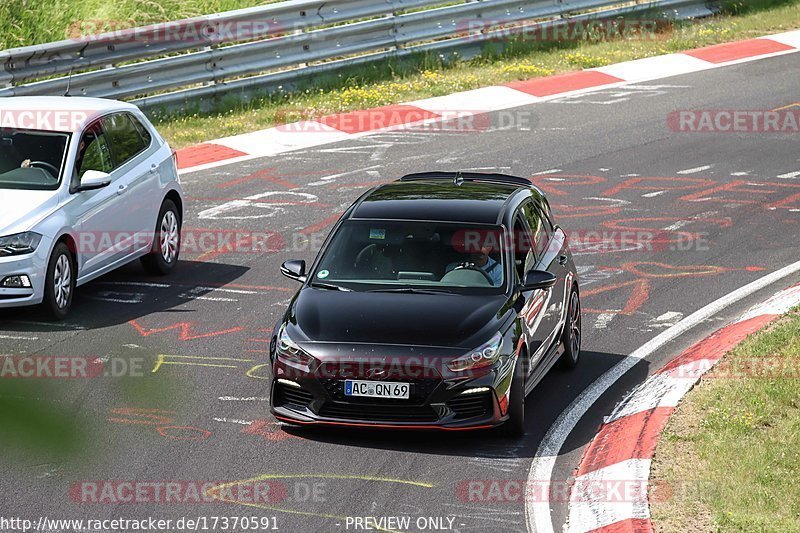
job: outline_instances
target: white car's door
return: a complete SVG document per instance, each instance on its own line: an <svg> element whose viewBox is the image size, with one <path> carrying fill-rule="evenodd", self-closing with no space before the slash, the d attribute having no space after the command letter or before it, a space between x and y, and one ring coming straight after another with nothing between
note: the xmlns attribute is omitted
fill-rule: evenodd
<svg viewBox="0 0 800 533"><path fill-rule="evenodd" d="M78 179L88 170L94 170L109 173L111 182L108 186L94 190L76 191L74 200L67 205L78 232L77 239L77 254L79 265L79 280L97 273L118 261L125 254L120 242L127 225L124 215L127 190L122 179L122 173L114 170L113 158L107 138L99 121L86 129L81 138L76 159L76 168Z"/></svg>
<svg viewBox="0 0 800 533"><path fill-rule="evenodd" d="M131 246L127 248L126 256L138 254L151 246L160 202L158 166L153 158L150 135L136 121L135 117L128 113L122 111L103 118L104 127L115 162L115 172L121 172L119 187L125 187L125 202L119 215L125 218L128 232L131 236Z"/></svg>

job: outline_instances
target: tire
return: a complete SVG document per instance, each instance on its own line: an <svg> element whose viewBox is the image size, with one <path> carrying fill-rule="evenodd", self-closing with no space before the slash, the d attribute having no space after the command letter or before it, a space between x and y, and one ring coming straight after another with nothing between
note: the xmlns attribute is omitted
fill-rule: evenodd
<svg viewBox="0 0 800 533"><path fill-rule="evenodd" d="M170 273L178 261L180 253L180 241L181 223L180 214L173 200L166 199L163 203L159 212L154 235L154 242L150 253L140 259L144 268L149 274L162 276Z"/></svg>
<svg viewBox="0 0 800 533"><path fill-rule="evenodd" d="M525 393L524 380L524 372L521 358L515 367L511 385L511 390L509 400L509 418L500 428L501 435L510 438L519 438L525 435L524 414Z"/></svg>
<svg viewBox="0 0 800 533"><path fill-rule="evenodd" d="M42 306L48 316L55 320L64 320L71 308L76 287L76 272L74 258L67 245L63 242L58 242L54 248L49 261L46 273L44 294Z"/></svg>
<svg viewBox="0 0 800 533"><path fill-rule="evenodd" d="M579 294L577 288L573 288L570 295L569 304L566 321L563 329L561 341L564 347L564 352L560 358L558 364L561 369L568 370L575 368L579 361L582 336L581 325L581 310Z"/></svg>

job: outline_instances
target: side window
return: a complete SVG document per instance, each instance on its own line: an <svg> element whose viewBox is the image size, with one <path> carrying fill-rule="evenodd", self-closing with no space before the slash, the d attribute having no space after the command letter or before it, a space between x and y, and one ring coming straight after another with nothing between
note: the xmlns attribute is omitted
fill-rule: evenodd
<svg viewBox="0 0 800 533"><path fill-rule="evenodd" d="M130 119L133 123L135 127L138 131L143 141L145 149L151 144L152 140L152 136L148 130L136 117L132 115L128 115Z"/></svg>
<svg viewBox="0 0 800 533"><path fill-rule="evenodd" d="M515 269L519 279L523 279L526 272L531 269L536 260L532 248L532 238L531 233L527 225L523 222L522 217L518 215L514 225L514 235L513 237Z"/></svg>
<svg viewBox="0 0 800 533"><path fill-rule="evenodd" d="M101 127L97 124L89 127L82 137L80 142L77 162L76 166L79 178L88 170L95 170L110 173L113 168L112 159L107 140Z"/></svg>
<svg viewBox="0 0 800 533"><path fill-rule="evenodd" d="M537 211L542 219L544 223L544 227L546 232L547 232L548 238L552 237L555 230L552 222L550 218L549 210L549 206L538 206ZM544 208L547 207L547 209Z"/></svg>
<svg viewBox="0 0 800 533"><path fill-rule="evenodd" d="M537 257L541 258L546 250L552 230L549 231L546 229L547 223L543 222L543 218L532 202L528 202L523 207L522 211L526 220L532 231L533 239L533 244Z"/></svg>
<svg viewBox="0 0 800 533"><path fill-rule="evenodd" d="M131 159L146 148L146 146L138 130L134 125L127 113L117 113L103 119L103 123L111 148L114 158L114 167L115 169Z"/></svg>

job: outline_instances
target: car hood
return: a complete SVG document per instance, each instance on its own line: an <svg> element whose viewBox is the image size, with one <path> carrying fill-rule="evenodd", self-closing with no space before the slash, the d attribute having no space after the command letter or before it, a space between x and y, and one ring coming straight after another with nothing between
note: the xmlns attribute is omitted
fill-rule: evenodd
<svg viewBox="0 0 800 533"><path fill-rule="evenodd" d="M44 190L34 190L0 189L0 237L29 230L34 225L58 205L58 191Z"/></svg>
<svg viewBox="0 0 800 533"><path fill-rule="evenodd" d="M297 293L288 312L289 334L299 342L327 342L407 345L472 349L487 341L507 321L508 298L504 295L484 295L345 292L306 287Z"/></svg>

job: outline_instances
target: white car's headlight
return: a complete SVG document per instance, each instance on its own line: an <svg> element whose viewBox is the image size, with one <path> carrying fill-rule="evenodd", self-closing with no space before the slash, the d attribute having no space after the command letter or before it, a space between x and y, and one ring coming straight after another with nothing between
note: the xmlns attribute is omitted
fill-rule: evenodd
<svg viewBox="0 0 800 533"><path fill-rule="evenodd" d="M503 338L502 334L497 332L490 340L474 350L463 356L457 358L447 363L448 367L454 371L461 371L474 369L492 365L496 362L499 356Z"/></svg>
<svg viewBox="0 0 800 533"><path fill-rule="evenodd" d="M41 241L42 235L34 232L24 232L22 233L0 237L0 256L6 256L26 254L34 252Z"/></svg>

